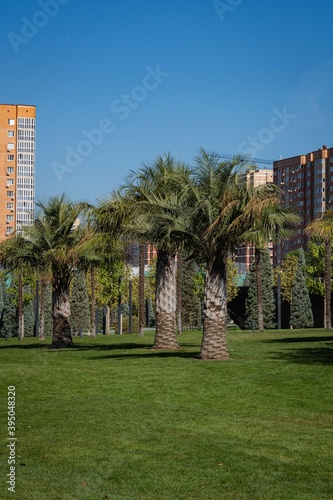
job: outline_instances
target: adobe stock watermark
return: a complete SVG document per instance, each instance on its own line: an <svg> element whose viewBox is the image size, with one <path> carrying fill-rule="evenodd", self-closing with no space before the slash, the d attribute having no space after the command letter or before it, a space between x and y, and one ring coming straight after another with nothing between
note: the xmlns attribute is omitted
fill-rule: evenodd
<svg viewBox="0 0 333 500"><path fill-rule="evenodd" d="M234 12L234 10L245 0L224 0L226 1L218 0L214 0L213 5L214 8L221 21L225 21L225 15Z"/></svg>
<svg viewBox="0 0 333 500"><path fill-rule="evenodd" d="M239 144L238 148L238 152L248 157L254 157L268 145L273 141L276 134L283 132L286 128L297 116L288 112L285 105L281 111L275 108L273 110L273 115L269 122L268 126L261 129L256 136L248 136L247 140Z"/></svg>
<svg viewBox="0 0 333 500"><path fill-rule="evenodd" d="M61 6L68 4L71 0L39 0L38 4L41 9L35 12L31 19L25 17L21 17L22 25L20 34L8 32L7 37L15 53L17 54L21 45L25 45L38 34L39 30L47 25L50 19L55 17L58 13Z"/></svg>
<svg viewBox="0 0 333 500"><path fill-rule="evenodd" d="M77 143L75 147L67 145L65 149L65 158L63 162L53 161L52 166L54 172L59 182L63 181L64 175L70 173L81 164L84 159L92 154L93 150L101 145L105 136L109 135L115 131L116 127L113 116L122 121L128 118L132 110L136 109L147 97L149 93L156 89L171 73L160 70L160 65L157 65L154 69L149 66L145 67L146 73L142 80L141 85L134 86L128 94L123 94L118 98L112 101L110 108L113 114L112 118L105 117L100 120L96 128L89 130L84 129L81 132L84 138Z"/></svg>

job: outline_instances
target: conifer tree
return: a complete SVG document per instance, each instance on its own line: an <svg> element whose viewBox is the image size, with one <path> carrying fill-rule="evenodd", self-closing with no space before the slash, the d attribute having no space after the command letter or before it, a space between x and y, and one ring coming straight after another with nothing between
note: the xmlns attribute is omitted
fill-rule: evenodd
<svg viewBox="0 0 333 500"><path fill-rule="evenodd" d="M17 298L17 289L13 286L9 287L4 287L4 307L2 317L2 328L1 332L3 337L18 337L18 312L16 304Z"/></svg>
<svg viewBox="0 0 333 500"><path fill-rule="evenodd" d="M87 290L85 274L81 269L74 274L73 283L71 293L71 315L70 320L72 331L75 333L79 333L81 328L85 333L89 330L90 324L90 314L89 299Z"/></svg>
<svg viewBox="0 0 333 500"><path fill-rule="evenodd" d="M2 317L3 319L4 303L5 285L5 281L1 276L0 279L0 332L1 332L3 324L3 322Z"/></svg>
<svg viewBox="0 0 333 500"><path fill-rule="evenodd" d="M182 276L182 320L184 326L199 326L201 323L201 312L200 297L195 292L196 283L195 282L195 277L197 273L196 266L193 261L186 262L186 259L183 263Z"/></svg>
<svg viewBox="0 0 333 500"><path fill-rule="evenodd" d="M295 279L292 289L292 298L290 312L290 324L291 328L300 328L313 327L313 316L308 288L306 284L306 264L303 250L299 250L299 255Z"/></svg>
<svg viewBox="0 0 333 500"><path fill-rule="evenodd" d="M51 336L52 334L53 329L52 308L52 287L50 283L47 283L46 288L45 298L44 309L44 335L47 336Z"/></svg>
<svg viewBox="0 0 333 500"><path fill-rule="evenodd" d="M34 321L35 317L34 310L33 301L32 300L28 301L24 304L24 328L25 336L32 337L34 336Z"/></svg>
<svg viewBox="0 0 333 500"><path fill-rule="evenodd" d="M269 251L267 249L263 250L260 250L261 254L262 278L262 295L264 322L264 327L268 329L276 327L275 318L275 302L273 288L274 283L273 272L271 264ZM246 319L245 326L248 328L252 328L253 321L257 326L258 320L257 295L256 288L255 262L253 260L248 276L249 290L245 305L246 311Z"/></svg>

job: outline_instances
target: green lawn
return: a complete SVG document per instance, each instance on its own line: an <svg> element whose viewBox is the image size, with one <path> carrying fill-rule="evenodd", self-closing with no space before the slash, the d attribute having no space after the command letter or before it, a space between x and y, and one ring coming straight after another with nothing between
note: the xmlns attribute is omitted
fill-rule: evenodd
<svg viewBox="0 0 333 500"><path fill-rule="evenodd" d="M182 350L173 353L151 351L153 332L148 332L144 338L130 335L75 339L75 349L53 350L46 344L33 339L0 341L1 385L1 477L0 498L12 498L13 494L6 492L7 456L7 386L16 386L17 446L16 496L19 500L78 499L168 500L185 499L317 499L333 497L333 367L332 334L319 330L268 332L264 335L230 331L228 338L231 361L199 361L200 332L186 332L180 339Z"/></svg>

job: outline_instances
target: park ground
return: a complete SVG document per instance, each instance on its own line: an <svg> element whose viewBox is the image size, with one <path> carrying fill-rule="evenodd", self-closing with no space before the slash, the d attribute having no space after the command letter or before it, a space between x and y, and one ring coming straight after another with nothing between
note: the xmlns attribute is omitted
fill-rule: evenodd
<svg viewBox="0 0 333 500"><path fill-rule="evenodd" d="M87 499L92 500L263 499L326 499L333 497L333 365L332 332L314 330L270 331L262 335L231 330L228 335L230 361L198 361L201 333L197 331L185 332L180 338L181 350L174 352L150 350L154 333L148 331L143 338L133 335L117 335L77 338L73 349L57 350L50 348L50 339L44 342L33 339L0 341L1 385L1 476L0 497L24 500L54 500ZM7 440L7 386L15 386L16 407L16 477L15 494L7 492L6 475L9 470Z"/></svg>

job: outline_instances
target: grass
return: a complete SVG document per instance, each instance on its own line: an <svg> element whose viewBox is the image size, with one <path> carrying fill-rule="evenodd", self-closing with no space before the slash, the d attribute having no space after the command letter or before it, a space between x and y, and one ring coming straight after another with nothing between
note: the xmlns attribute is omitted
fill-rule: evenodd
<svg viewBox="0 0 333 500"><path fill-rule="evenodd" d="M323 330L268 332L262 335L243 332L229 332L228 339L231 360L226 362L204 362L197 359L201 336L200 332L186 332L180 339L182 350L172 353L151 351L153 332L148 332L144 338L130 335L75 339L75 349L53 350L46 344L34 339L0 341L1 383L1 433L2 437L0 498L11 498L6 485L7 464L6 423L7 386L16 385L17 446L16 497L22 500L60 500L79 499L99 500L248 499L327 499L333 497L333 412L332 399L333 365L332 334Z"/></svg>

